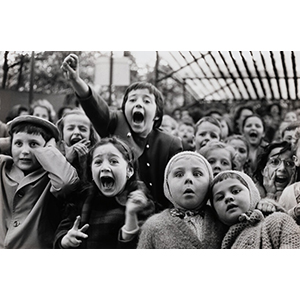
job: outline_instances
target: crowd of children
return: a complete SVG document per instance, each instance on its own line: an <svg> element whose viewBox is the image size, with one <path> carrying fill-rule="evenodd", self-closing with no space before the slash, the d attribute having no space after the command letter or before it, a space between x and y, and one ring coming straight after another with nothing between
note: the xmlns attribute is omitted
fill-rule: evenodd
<svg viewBox="0 0 300 300"><path fill-rule="evenodd" d="M193 119L186 109L182 115L179 108L173 115L165 115L163 95L154 85L144 82L133 83L126 89L120 110L111 109L95 90L81 79L78 57L73 54L66 57L61 67L78 100L79 107L63 106L57 113L46 99L36 101L29 110L19 105L10 112L6 123L0 123L0 248L30 249L53 248L63 249L80 248L197 249L239 248L243 249L300 248L300 122L295 111L283 112L280 106L273 104L263 111L252 106L241 106L233 111L210 110L198 119Z"/></svg>

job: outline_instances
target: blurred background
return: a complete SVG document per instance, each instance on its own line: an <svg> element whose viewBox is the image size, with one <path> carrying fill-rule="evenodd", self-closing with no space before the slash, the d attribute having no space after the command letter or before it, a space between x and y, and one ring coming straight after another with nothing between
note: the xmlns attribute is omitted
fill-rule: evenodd
<svg viewBox="0 0 300 300"><path fill-rule="evenodd" d="M274 103L278 103L287 110L295 109L299 107L300 51L294 51L0 51L0 120L4 121L10 109L18 103L28 107L37 99L47 99L57 112L61 106L74 105L76 98L64 77L60 67L64 58L71 53L78 55L80 63L80 75L86 82L94 87L108 103L112 107L119 108L126 88L130 83L138 81L147 81L156 85L165 97L165 113L170 114L178 108L189 111L190 115L196 120L207 110L217 107L229 113L239 105L252 104L256 109L263 110L265 106Z"/></svg>

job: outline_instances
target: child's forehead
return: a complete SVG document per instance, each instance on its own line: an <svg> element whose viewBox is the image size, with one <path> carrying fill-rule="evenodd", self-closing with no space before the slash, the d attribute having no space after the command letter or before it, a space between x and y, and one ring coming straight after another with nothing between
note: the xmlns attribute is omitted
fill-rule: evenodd
<svg viewBox="0 0 300 300"><path fill-rule="evenodd" d="M22 140L29 139L42 139L44 140L43 136L39 133L29 133L25 131L20 131L18 132L14 132L13 135L13 139L24 139Z"/></svg>
<svg viewBox="0 0 300 300"><path fill-rule="evenodd" d="M227 157L225 158L230 158L230 154L231 154L230 150L228 148L224 148L214 147L216 148L212 148L208 153L208 157L212 157L213 156L218 158L222 158Z"/></svg>
<svg viewBox="0 0 300 300"><path fill-rule="evenodd" d="M194 130L194 129L193 125L189 124L180 124L178 128L178 130L183 129L184 129L188 128Z"/></svg>
<svg viewBox="0 0 300 300"><path fill-rule="evenodd" d="M198 157L190 156L183 156L185 157L180 157L174 160L170 168L170 170L177 168L182 168L189 169L202 166L206 166L204 162L200 159Z"/></svg>
<svg viewBox="0 0 300 300"><path fill-rule="evenodd" d="M246 149L246 145L245 141L242 140L237 138L235 138L231 139L228 143L229 145L233 145L244 146Z"/></svg>
<svg viewBox="0 0 300 300"><path fill-rule="evenodd" d="M123 157L122 153L116 148L116 146L111 143L106 143L108 144L100 145L94 150L93 157L107 155L114 155L118 156Z"/></svg>
<svg viewBox="0 0 300 300"><path fill-rule="evenodd" d="M247 119L245 122L245 124L252 123L263 123L262 119L261 119L257 116L252 116L248 118Z"/></svg>
<svg viewBox="0 0 300 300"><path fill-rule="evenodd" d="M228 178L224 178L221 180L216 182L213 187L213 190L219 190L217 191L223 190L230 187L230 186L234 185L238 185L242 184L240 180L238 178L234 177L226 177Z"/></svg>
<svg viewBox="0 0 300 300"><path fill-rule="evenodd" d="M216 125L208 121L205 121L200 124L199 125L197 129L199 132L200 128L202 130L210 129L212 131L221 131L221 129Z"/></svg>
<svg viewBox="0 0 300 300"><path fill-rule="evenodd" d="M64 117L64 124L76 123L80 123L86 125L90 125L90 121L88 117L86 115L82 114L69 114Z"/></svg>
<svg viewBox="0 0 300 300"><path fill-rule="evenodd" d="M139 94L147 95L152 97L155 98L155 95L147 88L139 88L137 89L131 90L128 94L128 96L131 96Z"/></svg>

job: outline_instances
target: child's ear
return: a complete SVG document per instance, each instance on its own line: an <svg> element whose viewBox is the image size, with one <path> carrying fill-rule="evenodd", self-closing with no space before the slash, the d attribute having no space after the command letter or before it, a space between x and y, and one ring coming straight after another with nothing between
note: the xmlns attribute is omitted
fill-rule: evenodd
<svg viewBox="0 0 300 300"><path fill-rule="evenodd" d="M293 155L293 160L296 166L299 167L300 165L300 161L296 155Z"/></svg>
<svg viewBox="0 0 300 300"><path fill-rule="evenodd" d="M127 168L127 172L126 177L127 175L127 180L131 178L134 173L134 171L132 167L128 166Z"/></svg>

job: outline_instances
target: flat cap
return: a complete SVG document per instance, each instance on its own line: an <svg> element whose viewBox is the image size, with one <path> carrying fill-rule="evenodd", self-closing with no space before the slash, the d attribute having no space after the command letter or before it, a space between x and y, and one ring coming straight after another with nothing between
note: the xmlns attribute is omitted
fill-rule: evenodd
<svg viewBox="0 0 300 300"><path fill-rule="evenodd" d="M54 124L47 120L35 116L29 115L23 115L15 118L11 121L7 123L8 129L10 136L13 129L16 125L23 124L30 124L38 126L43 128L54 137L56 141L59 139L59 133L57 128Z"/></svg>

